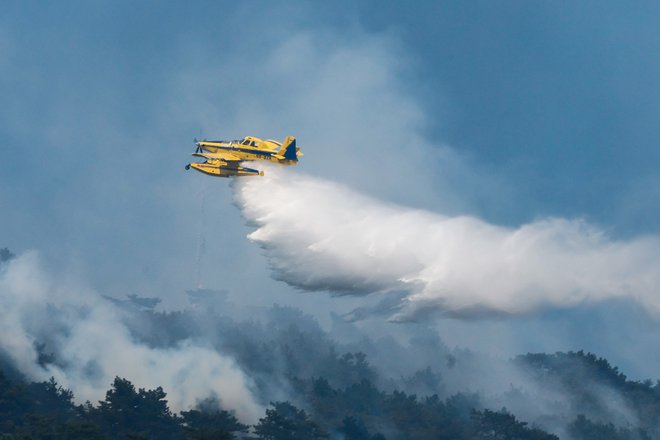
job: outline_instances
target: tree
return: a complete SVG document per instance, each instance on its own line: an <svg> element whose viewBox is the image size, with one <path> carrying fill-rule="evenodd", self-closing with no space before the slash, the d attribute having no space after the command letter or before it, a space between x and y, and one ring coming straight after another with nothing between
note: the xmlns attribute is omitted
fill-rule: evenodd
<svg viewBox="0 0 660 440"><path fill-rule="evenodd" d="M49 381L29 384L27 388L27 397L31 400L34 412L40 415L52 418L63 423L76 417L77 415L76 408L73 402L73 392L58 385L52 376Z"/></svg>
<svg viewBox="0 0 660 440"><path fill-rule="evenodd" d="M619 440L649 440L652 438L643 430L638 428L633 430L622 428L617 429L612 423L604 424L593 422L582 415L578 415L575 420L568 425L567 430L570 436L576 440L594 440L598 439Z"/></svg>
<svg viewBox="0 0 660 440"><path fill-rule="evenodd" d="M227 411L217 410L211 412L195 410L181 412L182 419L184 424L185 438L192 440L231 440L236 438L235 432L247 432L249 427L239 422L234 415Z"/></svg>
<svg viewBox="0 0 660 440"><path fill-rule="evenodd" d="M15 384L11 381L0 371L0 433L5 432L5 433L14 432L17 426L23 425L25 415L30 411L30 402L26 395L24 386Z"/></svg>
<svg viewBox="0 0 660 440"><path fill-rule="evenodd" d="M166 394L161 387L151 390L140 389L136 392L135 388L130 381L116 377L110 390L107 391L105 400L99 402L98 410L92 410L99 423L111 437L117 438L123 436L137 436L145 438L172 439L181 437L181 427L178 420L170 411L165 400Z"/></svg>
<svg viewBox="0 0 660 440"><path fill-rule="evenodd" d="M518 421L513 415L509 413L504 408L497 412L486 409L482 411L473 411L473 420L475 424L476 435L481 439L506 440L560 440L555 435L549 434L539 429L526 427L527 423Z"/></svg>
<svg viewBox="0 0 660 440"><path fill-rule="evenodd" d="M308 417L304 410L300 410L288 402L271 403L274 409L267 409L265 418L260 419L258 424L253 427L258 439L269 440L310 440L327 438L328 436L319 426Z"/></svg>
<svg viewBox="0 0 660 440"><path fill-rule="evenodd" d="M342 424L339 430L344 436L344 440L378 440L385 438L379 433L372 436L369 432L366 426L362 420L351 416L348 416L343 419Z"/></svg>

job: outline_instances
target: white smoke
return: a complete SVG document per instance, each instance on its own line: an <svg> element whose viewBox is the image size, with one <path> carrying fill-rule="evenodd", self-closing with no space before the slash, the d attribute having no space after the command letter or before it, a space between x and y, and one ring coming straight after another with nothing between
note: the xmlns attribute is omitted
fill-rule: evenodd
<svg viewBox="0 0 660 440"><path fill-rule="evenodd" d="M660 313L660 241L656 236L627 241L612 240L602 231L580 220L549 218L512 229L493 225L469 216L451 216L393 205L365 196L339 184L286 170L267 168L265 177L239 180L234 187L236 199L245 217L257 229L247 237L264 248L275 277L303 290L325 290L339 294L363 295L405 292L405 297L391 319L409 319L428 312L437 312L464 317L482 314L525 314L545 307L564 308L616 297L630 298L642 304L655 314Z"/></svg>
<svg viewBox="0 0 660 440"><path fill-rule="evenodd" d="M255 401L250 391L251 382L232 361L213 350L188 341L171 348L156 349L136 342L122 322L118 309L95 293L77 287L65 286L66 282L49 277L40 266L37 254L28 252L0 267L0 349L18 369L32 380L46 380L52 376L61 385L72 390L77 399L95 401L103 398L115 376L126 378L135 383L136 387L153 388L160 386L167 392L170 408L177 411L191 408L200 400L210 397L217 397L225 409L235 410L238 417L245 422L255 422L263 411ZM45 341L56 360L51 363L39 363L37 346Z"/></svg>

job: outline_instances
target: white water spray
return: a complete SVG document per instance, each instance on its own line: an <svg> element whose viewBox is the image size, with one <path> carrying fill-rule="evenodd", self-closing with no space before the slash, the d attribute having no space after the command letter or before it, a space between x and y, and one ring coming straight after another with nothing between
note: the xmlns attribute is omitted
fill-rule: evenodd
<svg viewBox="0 0 660 440"><path fill-rule="evenodd" d="M267 170L264 178L241 180L235 187L235 197L249 223L257 228L248 238L264 248L275 277L303 290L325 290L339 294L407 293L392 319L408 319L429 312L437 312L464 317L485 314L525 314L545 307L562 308L618 297L629 298L642 304L651 312L660 315L660 240L656 236L627 241L611 240L600 230L582 221L551 218L524 225L514 229L491 225L477 218L465 216L450 217L431 212L405 208L377 200L330 181L314 178L288 170L273 168Z"/></svg>

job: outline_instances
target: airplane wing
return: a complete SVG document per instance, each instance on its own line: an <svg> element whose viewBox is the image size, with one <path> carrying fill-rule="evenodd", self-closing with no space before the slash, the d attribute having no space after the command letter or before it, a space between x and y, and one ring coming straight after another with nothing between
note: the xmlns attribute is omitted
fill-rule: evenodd
<svg viewBox="0 0 660 440"><path fill-rule="evenodd" d="M191 155L196 156L202 157L210 161L216 160L226 162L241 162L242 160L238 157L228 152L224 152L208 153L202 153L196 152Z"/></svg>

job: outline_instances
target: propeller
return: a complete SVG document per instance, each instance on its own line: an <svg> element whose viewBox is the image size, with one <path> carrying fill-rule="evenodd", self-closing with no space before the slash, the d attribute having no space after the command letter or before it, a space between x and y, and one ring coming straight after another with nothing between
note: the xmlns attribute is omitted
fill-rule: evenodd
<svg viewBox="0 0 660 440"><path fill-rule="evenodd" d="M201 147L199 146L199 142L197 138L194 138L194 142L196 146L195 154L196 153L201 153L202 151Z"/></svg>

